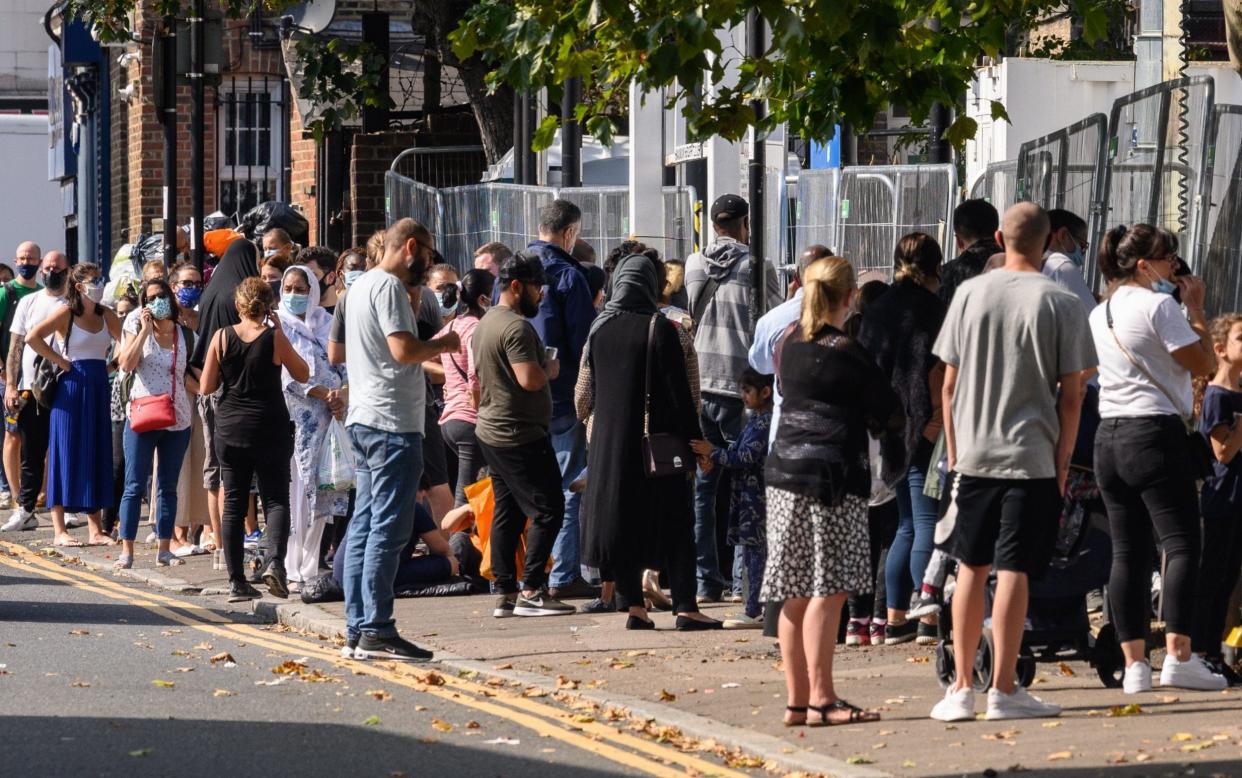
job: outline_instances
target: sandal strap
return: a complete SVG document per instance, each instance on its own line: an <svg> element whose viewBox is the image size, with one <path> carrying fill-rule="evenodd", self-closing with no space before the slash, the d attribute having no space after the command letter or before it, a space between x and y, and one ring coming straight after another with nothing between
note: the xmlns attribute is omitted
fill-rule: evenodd
<svg viewBox="0 0 1242 778"><path fill-rule="evenodd" d="M795 713L806 713L808 709L808 706L790 706L785 706L785 710Z"/></svg>

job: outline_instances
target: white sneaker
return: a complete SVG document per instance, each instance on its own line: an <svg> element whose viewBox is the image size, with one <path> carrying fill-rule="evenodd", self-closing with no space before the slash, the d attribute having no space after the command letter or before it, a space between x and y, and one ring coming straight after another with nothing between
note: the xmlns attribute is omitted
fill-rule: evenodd
<svg viewBox="0 0 1242 778"><path fill-rule="evenodd" d="M944 698L935 705L930 713L930 717L936 720L947 722L975 720L975 696L972 688L968 687L960 690L950 689L946 691Z"/></svg>
<svg viewBox="0 0 1242 778"><path fill-rule="evenodd" d="M1184 689L1210 691L1219 691L1227 688L1228 683L1223 675L1212 672L1200 656L1193 655L1184 662L1178 660L1173 656L1167 656L1162 667L1160 678L1161 686L1175 687Z"/></svg>
<svg viewBox="0 0 1242 778"><path fill-rule="evenodd" d="M34 514L19 507L14 509L9 519L0 527L0 531L6 532L11 531L17 531L32 530L38 528L38 518Z"/></svg>
<svg viewBox="0 0 1242 778"><path fill-rule="evenodd" d="M722 624L722 628L728 630L753 629L762 629L763 625L763 621L762 617L751 617L747 616L743 613L725 619Z"/></svg>
<svg viewBox="0 0 1242 778"><path fill-rule="evenodd" d="M1123 691L1127 694L1133 694L1152 691L1152 671L1149 661L1145 659L1129 665L1125 668L1123 680Z"/></svg>
<svg viewBox="0 0 1242 778"><path fill-rule="evenodd" d="M87 526L88 520L86 516L79 513L66 516L65 521L65 525L67 529L75 529Z"/></svg>
<svg viewBox="0 0 1242 778"><path fill-rule="evenodd" d="M989 691L986 716L987 721L996 720L1055 717L1060 716L1062 710L1060 706L1052 703L1045 702L1029 693L1024 687L1016 685L1013 694L1004 694L994 687Z"/></svg>

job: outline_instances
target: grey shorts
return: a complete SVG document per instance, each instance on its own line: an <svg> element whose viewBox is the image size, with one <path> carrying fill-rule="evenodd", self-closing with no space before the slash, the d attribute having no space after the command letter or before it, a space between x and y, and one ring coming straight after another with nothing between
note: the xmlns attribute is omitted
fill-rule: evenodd
<svg viewBox="0 0 1242 778"><path fill-rule="evenodd" d="M198 411L203 423L203 440L205 452L203 471L203 487L207 490L218 490L221 486L220 463L213 444L216 431L216 418L217 398L213 396L199 396L198 401Z"/></svg>

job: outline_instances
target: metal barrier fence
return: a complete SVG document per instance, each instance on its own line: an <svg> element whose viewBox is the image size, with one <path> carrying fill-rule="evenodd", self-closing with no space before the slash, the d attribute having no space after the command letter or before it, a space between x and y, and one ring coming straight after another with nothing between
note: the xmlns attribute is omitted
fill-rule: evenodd
<svg viewBox="0 0 1242 778"><path fill-rule="evenodd" d="M817 244L825 245L835 252L839 250L839 228L838 224L841 170L836 168L801 170L796 181L796 199L793 212L794 216L793 245L794 261L805 247Z"/></svg>
<svg viewBox="0 0 1242 778"><path fill-rule="evenodd" d="M1018 161L1008 160L989 164L982 175L978 177L972 186L969 195L971 199L983 199L993 204L1001 213L1017 201L1017 171Z"/></svg>
<svg viewBox="0 0 1242 778"><path fill-rule="evenodd" d="M956 169L951 163L925 165L865 166L844 168L841 174L838 223L839 237L837 243L841 255L850 259L860 274L869 270L879 271L892 278L894 248L901 236L916 231L927 233L937 240L945 252L952 254L952 214L958 200Z"/></svg>
<svg viewBox="0 0 1242 778"><path fill-rule="evenodd" d="M617 245L632 236L629 221L629 190L622 186L559 188L490 183L435 189L390 170L386 175L386 223L390 225L398 219L409 216L423 222L437 236L438 248L447 261L464 271L470 267L474 250L486 242L499 241L516 250L524 247L538 235L539 208L554 199L563 198L575 203L583 210L582 238L593 246L600 261ZM696 197L693 187L666 187L662 190L664 221L660 235L636 237L661 252L662 257L683 259L695 250L693 208Z"/></svg>
<svg viewBox="0 0 1242 778"><path fill-rule="evenodd" d="M1200 270L1198 252L1194 237L1198 234L1199 202L1208 182L1202 173L1212 116L1214 83L1210 76L1198 76L1160 83L1116 100L1109 119L1109 144L1104 176L1102 210L1091 245L1099 246L1105 230L1116 224L1150 223L1182 235L1183 256L1195 270ZM1086 272L1089 283L1099 284L1095 256L1089 256Z"/></svg>
<svg viewBox="0 0 1242 778"><path fill-rule="evenodd" d="M1207 309L1210 316L1242 309L1242 153L1242 105L1216 105L1213 110L1204 170L1204 197L1200 204L1198 251L1207 294Z"/></svg>

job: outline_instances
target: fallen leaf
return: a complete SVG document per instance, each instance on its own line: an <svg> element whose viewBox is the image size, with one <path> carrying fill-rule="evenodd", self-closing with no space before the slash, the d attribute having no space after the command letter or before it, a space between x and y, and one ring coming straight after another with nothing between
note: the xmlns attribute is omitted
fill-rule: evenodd
<svg viewBox="0 0 1242 778"><path fill-rule="evenodd" d="M494 666L494 669L499 670L509 670L513 669L513 663L505 663Z"/></svg>
<svg viewBox="0 0 1242 778"><path fill-rule="evenodd" d="M626 660L615 660L610 664L610 668L615 670L622 669L626 669L634 667L634 663Z"/></svg>
<svg viewBox="0 0 1242 778"><path fill-rule="evenodd" d="M1215 747L1216 742L1212 740L1205 740L1195 743L1191 743L1181 746L1180 749L1183 752L1195 752Z"/></svg>
<svg viewBox="0 0 1242 778"><path fill-rule="evenodd" d="M234 658L229 652L221 652L214 655L208 659L213 666L223 662L223 663L235 665L236 660Z"/></svg>
<svg viewBox="0 0 1242 778"><path fill-rule="evenodd" d="M520 739L499 737L486 741L482 741L486 744L502 745L515 746L520 744Z"/></svg>
<svg viewBox="0 0 1242 778"><path fill-rule="evenodd" d="M635 657L646 656L651 655L651 652L646 650L632 650L626 652L626 656L631 657Z"/></svg>
<svg viewBox="0 0 1242 778"><path fill-rule="evenodd" d="M594 716L583 714L573 716L573 721L580 723L587 724L596 722Z"/></svg>
<svg viewBox="0 0 1242 778"><path fill-rule="evenodd" d="M70 683L70 688L91 688L91 683L83 681L74 681Z"/></svg>
<svg viewBox="0 0 1242 778"><path fill-rule="evenodd" d="M1047 761L1058 761L1071 759L1073 755L1071 751L1059 751L1049 754L1047 757Z"/></svg>
<svg viewBox="0 0 1242 778"><path fill-rule="evenodd" d="M153 752L154 748L143 748L135 750L128 752L130 757L144 757L149 755Z"/></svg>
<svg viewBox="0 0 1242 778"><path fill-rule="evenodd" d="M157 679L152 681L152 684L158 687L165 688L175 688L175 683L171 681Z"/></svg>
<svg viewBox="0 0 1242 778"><path fill-rule="evenodd" d="M478 676L478 671L469 669L463 669L458 671L458 677L463 679L472 680Z"/></svg>
<svg viewBox="0 0 1242 778"><path fill-rule="evenodd" d="M196 668L192 667L179 667L174 669L174 672L183 673L194 672Z"/></svg>
<svg viewBox="0 0 1242 778"><path fill-rule="evenodd" d="M528 698L540 698L548 696L547 692L541 689L534 687L528 687L522 692L522 696Z"/></svg>
<svg viewBox="0 0 1242 778"><path fill-rule="evenodd" d="M1140 715L1144 713L1139 704L1131 703L1120 706L1113 706L1109 709L1108 716L1113 717Z"/></svg>
<svg viewBox="0 0 1242 778"><path fill-rule="evenodd" d="M664 689L661 689L658 696L658 699L663 702L675 702L677 698L676 699L676 695Z"/></svg>
<svg viewBox="0 0 1242 778"><path fill-rule="evenodd" d="M573 664L582 666L586 666L592 663L590 659L587 659L583 659L575 660Z"/></svg>
<svg viewBox="0 0 1242 778"><path fill-rule="evenodd" d="M181 634L182 630L180 629L167 629L161 631L161 636L172 636L176 635Z"/></svg>
<svg viewBox="0 0 1242 778"><path fill-rule="evenodd" d="M263 686L274 686L282 684L289 680L289 676L283 676L281 677L267 681L256 681L254 685Z"/></svg>
<svg viewBox="0 0 1242 778"><path fill-rule="evenodd" d="M734 682L729 682L721 684L720 688L725 689L740 688L742 684Z"/></svg>
<svg viewBox="0 0 1242 778"><path fill-rule="evenodd" d="M1187 742L1195 739L1195 737L1192 733L1184 732L1180 732L1173 735L1170 739L1174 742Z"/></svg>
<svg viewBox="0 0 1242 778"><path fill-rule="evenodd" d="M576 690L579 686L579 682L562 675L558 675L556 678L557 689L560 690L564 689L571 690Z"/></svg>
<svg viewBox="0 0 1242 778"><path fill-rule="evenodd" d="M362 725L367 726L373 726L377 725L381 723L380 717L376 715L372 715L362 721Z"/></svg>
<svg viewBox="0 0 1242 778"><path fill-rule="evenodd" d="M912 760L907 759L901 763L901 767L907 769L912 769L916 767L916 763Z"/></svg>
<svg viewBox="0 0 1242 778"><path fill-rule="evenodd" d="M70 635L77 636L86 636L90 634L89 630L83 629L74 629L69 632Z"/></svg>
<svg viewBox="0 0 1242 778"><path fill-rule="evenodd" d="M907 662L912 663L921 664L925 664L930 662L930 657L925 655L915 655L907 658Z"/></svg>
<svg viewBox="0 0 1242 778"><path fill-rule="evenodd" d="M1066 662L1060 662L1058 665L1058 670L1060 675L1068 677L1072 677L1076 675L1076 673Z"/></svg>
<svg viewBox="0 0 1242 778"><path fill-rule="evenodd" d="M367 690L365 694L383 702L391 699L392 695L385 690L379 689Z"/></svg>
<svg viewBox="0 0 1242 778"><path fill-rule="evenodd" d="M433 671L430 671L424 674L415 674L415 677L422 683L429 686L444 686L446 682L443 676Z"/></svg>
<svg viewBox="0 0 1242 778"><path fill-rule="evenodd" d="M176 649L171 652L171 656L182 657L189 657L194 656L188 651L180 649Z"/></svg>
<svg viewBox="0 0 1242 778"><path fill-rule="evenodd" d="M1058 721L1052 721L1048 722L1044 722L1041 726L1048 729L1055 728L1062 726L1062 722Z"/></svg>
<svg viewBox="0 0 1242 778"><path fill-rule="evenodd" d="M861 755L855 755L847 758L845 763L852 765L857 765L872 764L873 761Z"/></svg>
<svg viewBox="0 0 1242 778"><path fill-rule="evenodd" d="M228 697L235 696L235 693L229 690L221 688L213 690L213 697Z"/></svg>
<svg viewBox="0 0 1242 778"><path fill-rule="evenodd" d="M470 720L465 725L467 729L479 729L481 725L478 721Z"/></svg>
<svg viewBox="0 0 1242 778"><path fill-rule="evenodd" d="M213 649L213 646L209 643L205 642L201 642L193 647L194 650L205 651L209 651Z"/></svg>
<svg viewBox="0 0 1242 778"><path fill-rule="evenodd" d="M1161 703L1167 704L1171 704L1176 703L1180 701L1180 697L1174 696L1163 696L1159 698Z"/></svg>
<svg viewBox="0 0 1242 778"><path fill-rule="evenodd" d="M447 733L453 731L453 725L440 719L434 719L431 721L433 728L441 732Z"/></svg>
<svg viewBox="0 0 1242 778"><path fill-rule="evenodd" d="M425 706L421 705L416 705L415 707L415 711L418 712L424 712L428 710L429 709Z"/></svg>
<svg viewBox="0 0 1242 778"><path fill-rule="evenodd" d="M1151 754L1145 753L1140 753L1135 756L1135 761L1140 762L1145 762L1149 761L1153 758Z"/></svg>

